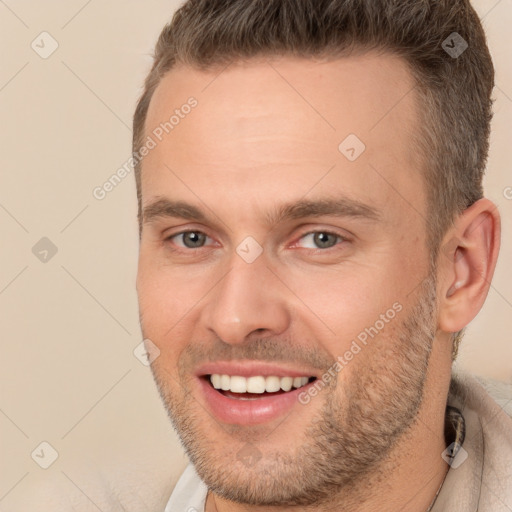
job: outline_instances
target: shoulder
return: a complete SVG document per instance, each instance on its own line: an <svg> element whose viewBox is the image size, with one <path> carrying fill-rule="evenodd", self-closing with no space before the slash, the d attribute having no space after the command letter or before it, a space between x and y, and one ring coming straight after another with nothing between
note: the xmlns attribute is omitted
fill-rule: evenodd
<svg viewBox="0 0 512 512"><path fill-rule="evenodd" d="M465 409L468 408L476 412L481 420L488 420L495 419L498 423L501 421L510 426L512 419L512 384L492 379L477 376L467 373L459 371L454 371L450 388L450 399L458 404Z"/></svg>
<svg viewBox="0 0 512 512"><path fill-rule="evenodd" d="M508 416L512 418L512 383L508 383L492 379L475 376L475 380L483 387L488 394Z"/></svg>
<svg viewBox="0 0 512 512"><path fill-rule="evenodd" d="M494 380L477 377L457 372L453 376L449 400L461 410L466 422L466 439L463 445L468 451L468 457L474 458L474 470L480 489L478 502L479 506L478 510L487 511L493 511L512 510L512 508L503 508L512 506L512 385Z"/></svg>

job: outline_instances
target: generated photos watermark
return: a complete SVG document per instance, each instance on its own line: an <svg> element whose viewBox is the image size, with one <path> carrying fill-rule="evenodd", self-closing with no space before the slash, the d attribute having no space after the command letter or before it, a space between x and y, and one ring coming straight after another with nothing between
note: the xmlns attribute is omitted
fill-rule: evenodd
<svg viewBox="0 0 512 512"><path fill-rule="evenodd" d="M332 380L336 379L337 374L353 360L355 356L361 352L363 348L367 346L369 341L374 338L402 311L403 307L400 302L395 302L386 312L380 315L378 320L376 320L372 326L366 328L358 334L356 338L352 340L350 346L343 355L339 355L336 359L335 363L326 371L322 374L321 378L317 379L312 385L298 395L298 400L301 404L306 405Z"/></svg>
<svg viewBox="0 0 512 512"><path fill-rule="evenodd" d="M172 132L180 123L198 104L197 98L189 97L186 103L175 109L167 121L160 123L147 137L143 145L128 158L126 162L101 185L94 188L92 192L95 199L101 201L121 183L132 172L136 165L156 147L163 140L165 136Z"/></svg>

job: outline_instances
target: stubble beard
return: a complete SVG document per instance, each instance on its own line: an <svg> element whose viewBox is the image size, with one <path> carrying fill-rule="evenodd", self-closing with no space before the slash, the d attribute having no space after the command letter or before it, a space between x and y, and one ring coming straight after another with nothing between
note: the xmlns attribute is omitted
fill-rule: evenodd
<svg viewBox="0 0 512 512"><path fill-rule="evenodd" d="M435 278L433 272L421 285L417 300L402 323L393 327L391 337L383 331L363 349L365 356L357 355L347 368L341 370L343 378L336 385L326 386L315 400L324 400L323 406L304 429L293 452L265 449L265 435L258 442L257 429L234 426L224 426L222 436L231 434L232 442L222 447L211 435L217 428L215 421L189 396L185 379L172 391L157 365L152 366L154 378L166 409L186 451L198 474L212 492L228 500L238 503L263 506L317 506L334 502L332 497L354 496L354 489L361 488L383 463L392 449L414 424L422 402L424 387L435 331ZM248 443L263 455L253 466L244 466L236 457L236 453ZM278 352L280 344L261 345L271 349L257 355L260 360L272 360L270 352ZM300 422L300 408L295 420ZM186 379L185 372L180 371L181 378ZM208 424L215 424L213 429L208 429Z"/></svg>

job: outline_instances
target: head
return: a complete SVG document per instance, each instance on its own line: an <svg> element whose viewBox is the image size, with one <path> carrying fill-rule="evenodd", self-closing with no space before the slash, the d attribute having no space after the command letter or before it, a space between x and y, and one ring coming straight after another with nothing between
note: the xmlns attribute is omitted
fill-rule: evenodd
<svg viewBox="0 0 512 512"><path fill-rule="evenodd" d="M487 292L498 250L499 217L488 200L483 199L482 180L488 148L493 68L479 19L467 1L326 1L318 0L188 1L163 30L156 46L155 60L135 112L133 140L141 241L138 286L142 331L161 352L151 366L163 400L193 462L210 487L230 500L258 504L312 504L328 498L334 488L354 486L387 460L399 440L413 430L426 400L445 388L462 329L480 309ZM207 376L234 372L240 375L309 377L310 383L292 393L301 398L287 404L286 412L223 412L223 396L214 412L210 401L218 400ZM469 45L457 58L449 55L443 42L456 31ZM246 464L246 453L258 464Z"/></svg>

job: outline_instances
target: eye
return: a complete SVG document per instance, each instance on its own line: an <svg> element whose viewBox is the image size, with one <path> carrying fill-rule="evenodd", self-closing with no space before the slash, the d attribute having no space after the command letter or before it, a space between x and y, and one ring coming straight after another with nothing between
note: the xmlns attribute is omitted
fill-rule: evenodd
<svg viewBox="0 0 512 512"><path fill-rule="evenodd" d="M168 241L172 241L174 243L179 247L191 249L200 248L204 246L209 237L203 233L198 231L186 231L179 233L175 234L167 238Z"/></svg>
<svg viewBox="0 0 512 512"><path fill-rule="evenodd" d="M328 249L337 245L337 243L346 240L341 236L337 234L325 231L318 231L314 232L308 233L301 237L298 243L299 246L309 249Z"/></svg>

